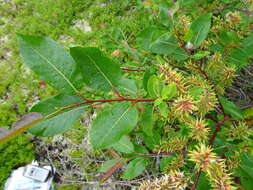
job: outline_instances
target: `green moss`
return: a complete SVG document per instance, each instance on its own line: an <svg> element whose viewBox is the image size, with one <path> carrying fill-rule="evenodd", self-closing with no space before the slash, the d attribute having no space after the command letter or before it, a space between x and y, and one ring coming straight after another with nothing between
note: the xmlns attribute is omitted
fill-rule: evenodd
<svg viewBox="0 0 253 190"><path fill-rule="evenodd" d="M73 185L63 186L57 185L56 188L58 190L77 190L81 189L82 185L78 185L74 184Z"/></svg>
<svg viewBox="0 0 253 190"><path fill-rule="evenodd" d="M13 106L6 104L1 104L0 107L0 126L5 126L3 125L7 126L10 125L15 121L17 120L17 116L15 112L14 111L14 106Z"/></svg>
<svg viewBox="0 0 253 190"><path fill-rule="evenodd" d="M0 145L0 189L2 189L1 187L3 186L6 180L9 176L12 170L19 167L24 165L30 162L34 159L34 153L33 146L30 142L30 138L24 135L21 135L6 143Z"/></svg>

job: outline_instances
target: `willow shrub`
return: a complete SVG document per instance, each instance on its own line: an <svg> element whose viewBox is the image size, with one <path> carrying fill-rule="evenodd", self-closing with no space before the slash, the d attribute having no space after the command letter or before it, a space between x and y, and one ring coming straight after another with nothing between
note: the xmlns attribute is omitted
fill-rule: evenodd
<svg viewBox="0 0 253 190"><path fill-rule="evenodd" d="M253 186L252 124L252 108L243 111L226 97L225 88L231 85L238 72L248 64L249 60L253 55L253 36L250 25L249 11L241 9L224 12L220 15L209 12L205 13L183 14L180 9L195 1L179 1L173 5L162 5L158 7L148 1L144 4L154 11L158 11L161 18L162 26L153 26L146 28L137 35L137 48L133 49L125 43L125 47L140 60L150 60L139 64L131 64L131 67L124 67L104 55L97 47L72 47L69 52L51 39L46 37L24 35L18 34L21 55L25 63L45 82L59 91L58 95L42 101L31 108L31 112L13 124L12 128L5 127L1 128L0 142L4 142L26 130L36 136L51 136L59 134L71 128L73 124L81 118L82 113L100 106L97 116L92 122L89 133L91 146L95 149L110 152L112 159L104 163L101 169L101 181L108 179L117 169L124 167L125 169L121 177L125 179L132 179L142 174L148 165L152 168L156 158L161 157L159 170L152 173L164 173L161 177L153 181L145 181L140 185L140 189L235 189L241 187L250 190ZM119 48L111 54L115 57L123 56Z"/></svg>

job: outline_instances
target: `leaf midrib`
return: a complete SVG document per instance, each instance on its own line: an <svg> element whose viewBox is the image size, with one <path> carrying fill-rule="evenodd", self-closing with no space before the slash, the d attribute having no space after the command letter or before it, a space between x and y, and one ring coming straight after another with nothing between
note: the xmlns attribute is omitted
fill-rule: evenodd
<svg viewBox="0 0 253 190"><path fill-rule="evenodd" d="M96 63L93 58L84 52L85 55L90 59L92 63L97 69L109 84L112 88L114 87L110 80L109 81L109 77L108 79L105 73L104 73Z"/></svg>
<svg viewBox="0 0 253 190"><path fill-rule="evenodd" d="M109 130L102 138L100 142L100 147L104 142L104 141L108 136L110 133L116 126L119 122L125 115L130 109L131 107L130 106L126 109L125 113L124 111L123 113L115 122Z"/></svg>
<svg viewBox="0 0 253 190"><path fill-rule="evenodd" d="M44 56L41 54L35 49L31 47L30 48L36 53L44 60L55 70L57 71L55 72L58 72L62 77L70 86L77 94L78 92L78 91L75 87L65 75L52 63Z"/></svg>

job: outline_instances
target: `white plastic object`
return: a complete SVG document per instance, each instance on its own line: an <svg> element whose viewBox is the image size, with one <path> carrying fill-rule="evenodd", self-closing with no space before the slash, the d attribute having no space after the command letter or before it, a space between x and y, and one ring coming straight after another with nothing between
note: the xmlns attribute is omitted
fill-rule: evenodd
<svg viewBox="0 0 253 190"><path fill-rule="evenodd" d="M39 165L37 161L33 161L32 163L24 167L21 167L17 169L12 172L10 177L7 180L5 185L4 190L51 190L52 188L53 175L53 171L51 170L56 170L50 166L39 167Z"/></svg>

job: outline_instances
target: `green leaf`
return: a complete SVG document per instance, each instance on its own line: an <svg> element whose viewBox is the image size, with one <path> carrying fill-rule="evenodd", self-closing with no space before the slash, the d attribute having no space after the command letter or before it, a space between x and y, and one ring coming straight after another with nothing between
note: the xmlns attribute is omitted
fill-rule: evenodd
<svg viewBox="0 0 253 190"><path fill-rule="evenodd" d="M189 90L189 94L194 100L198 100L203 94L204 93L204 89L200 86L196 86L194 87Z"/></svg>
<svg viewBox="0 0 253 190"><path fill-rule="evenodd" d="M186 51L181 48L177 47L179 48L177 48L170 54L172 57L174 59L178 61L182 61L187 59L188 57L188 55Z"/></svg>
<svg viewBox="0 0 253 190"><path fill-rule="evenodd" d="M143 87L147 92L147 87L148 81L151 76L155 74L156 71L155 68L151 67L151 68L147 70L144 74L143 79Z"/></svg>
<svg viewBox="0 0 253 190"><path fill-rule="evenodd" d="M221 31L220 34L220 41L223 45L227 46L225 45L229 45L234 42L239 42L239 40L237 34L234 32L225 31Z"/></svg>
<svg viewBox="0 0 253 190"><path fill-rule="evenodd" d="M106 91L107 92L111 90L114 87L118 86L121 79L121 73L120 66L114 62L110 59L104 56L100 50L96 48L90 47L83 48L81 47L74 47L70 49L70 52L72 56L75 60L80 68L82 74L85 82L89 87L98 90Z"/></svg>
<svg viewBox="0 0 253 190"><path fill-rule="evenodd" d="M142 48L148 51L150 51L151 44L156 40L162 35L165 33L166 33L166 31L162 29L153 27L149 27L147 28L146 28L137 35L137 40Z"/></svg>
<svg viewBox="0 0 253 190"><path fill-rule="evenodd" d="M159 98L154 101L154 106L159 106L163 101L163 99L161 98Z"/></svg>
<svg viewBox="0 0 253 190"><path fill-rule="evenodd" d="M243 114L244 118L253 118L253 108L250 108L243 110Z"/></svg>
<svg viewBox="0 0 253 190"><path fill-rule="evenodd" d="M208 34L210 29L211 23L211 18L212 14L208 13L209 14L205 14L197 18L191 25L191 27L190 27L193 33L193 37L192 37L191 41L193 45L198 46L204 41Z"/></svg>
<svg viewBox="0 0 253 190"><path fill-rule="evenodd" d="M190 28L185 34L183 38L184 40L188 42L189 41L192 39L193 35L193 32Z"/></svg>
<svg viewBox="0 0 253 190"><path fill-rule="evenodd" d="M149 93L151 97L155 98L160 96L161 86L160 80L159 80L157 76L154 75L149 78L147 86L148 92Z"/></svg>
<svg viewBox="0 0 253 190"><path fill-rule="evenodd" d="M131 142L129 137L125 135L123 136L122 136L118 143L113 144L112 148L119 152L120 152L124 153L129 154L133 152L134 152L134 146L132 142Z"/></svg>
<svg viewBox="0 0 253 190"><path fill-rule="evenodd" d="M249 56L248 57L253 55L253 34L251 34L251 35L244 39L241 46L242 46L242 48L247 52L245 53Z"/></svg>
<svg viewBox="0 0 253 190"><path fill-rule="evenodd" d="M40 113L32 112L25 115L19 120L13 123L11 128L7 127L9 126L1 127L0 128L0 143L4 143L20 134L34 125L39 122L43 119L43 117Z"/></svg>
<svg viewBox="0 0 253 190"><path fill-rule="evenodd" d="M249 177L253 179L253 171L252 166L250 166L240 165L240 167Z"/></svg>
<svg viewBox="0 0 253 190"><path fill-rule="evenodd" d="M173 53L178 46L176 38L172 35L168 33L165 34L161 36L152 43L150 44L150 48L149 48L151 52L159 54L169 54Z"/></svg>
<svg viewBox="0 0 253 190"><path fill-rule="evenodd" d="M253 184L253 180L251 179L245 178L241 177L243 178L240 178L240 181L243 187L243 190L252 190Z"/></svg>
<svg viewBox="0 0 253 190"><path fill-rule="evenodd" d="M242 112L242 110L232 102L227 99L224 97L220 96L219 99L224 109L225 113L230 114L233 118L238 119L242 119L244 118Z"/></svg>
<svg viewBox="0 0 253 190"><path fill-rule="evenodd" d="M226 61L232 64L233 64L239 69L246 65L248 60L248 56L244 48L238 47L240 48L233 49L230 54L226 57Z"/></svg>
<svg viewBox="0 0 253 190"><path fill-rule="evenodd" d="M238 69L240 69L245 66L248 62L248 60L252 55L253 57L253 35L252 33L249 37L245 38L240 46L241 47L236 48L233 50L231 52L226 58L226 61L231 63L235 65Z"/></svg>
<svg viewBox="0 0 253 190"><path fill-rule="evenodd" d="M100 172L105 172L118 162L121 160L117 159L111 159L113 160L108 160L103 163L99 171Z"/></svg>
<svg viewBox="0 0 253 190"><path fill-rule="evenodd" d="M39 136L54 136L54 135L62 133L73 126L76 121L80 119L81 115L84 110L84 106L75 106L72 108L62 110L62 108L69 105L76 104L82 102L82 99L77 96L72 96L64 94L59 94L58 96L52 97L41 102L32 107L31 111L34 112L38 112L45 116L45 119L39 123L30 128L28 131L34 135Z"/></svg>
<svg viewBox="0 0 253 190"><path fill-rule="evenodd" d="M205 173L202 172L202 174L200 176L198 184L196 189L199 190L210 190L211 188L211 186L210 186L208 178L207 178Z"/></svg>
<svg viewBox="0 0 253 190"><path fill-rule="evenodd" d="M160 4L159 8L160 16L161 21L163 25L165 25L168 29L172 28L173 24L172 19L168 19L168 14L169 6L164 5Z"/></svg>
<svg viewBox="0 0 253 190"><path fill-rule="evenodd" d="M178 43L174 35L170 34L167 32L161 29L157 28L146 28L139 34L137 39L142 48L148 51L159 54L166 54L171 56L175 59L179 61L180 61L184 60L188 58L188 54L182 49L178 47Z"/></svg>
<svg viewBox="0 0 253 190"><path fill-rule="evenodd" d="M216 44L211 44L208 46L208 50L214 52L223 52L224 51L224 47L220 45Z"/></svg>
<svg viewBox="0 0 253 190"><path fill-rule="evenodd" d="M141 118L140 125L142 129L142 130L146 135L151 136L153 135L153 119L154 121L153 114L153 106L151 105L146 105L144 108Z"/></svg>
<svg viewBox="0 0 253 190"><path fill-rule="evenodd" d="M202 58L210 54L210 52L206 51L200 51L198 52L190 57L193 57L191 58L197 59L197 60Z"/></svg>
<svg viewBox="0 0 253 190"><path fill-rule="evenodd" d="M81 87L83 80L79 70L78 69L77 65L71 56L65 51L63 47L62 47L54 41L49 38L45 37L33 36L19 35L19 40L21 55L24 61L34 72L40 76L41 80L45 81L51 85L58 90L65 93L74 94L78 92Z"/></svg>
<svg viewBox="0 0 253 190"><path fill-rule="evenodd" d="M132 94L136 95L137 91L137 87L135 81L127 78L124 78L122 77L119 82L119 84L118 88L124 92L128 94L130 94L128 93Z"/></svg>
<svg viewBox="0 0 253 190"><path fill-rule="evenodd" d="M162 102L162 103L158 105L159 110L162 116L166 118L168 117L168 106L166 102Z"/></svg>
<svg viewBox="0 0 253 190"><path fill-rule="evenodd" d="M163 171L165 171L166 167L172 160L172 159L176 157L176 154L172 155L171 155L167 157L163 157L161 160L160 165L160 169Z"/></svg>
<svg viewBox="0 0 253 190"><path fill-rule="evenodd" d="M146 166L147 166L148 162L146 158L144 158L140 157L142 158L137 158L129 162L129 163L126 169L123 174L122 178L125 179L132 179L138 176L144 171Z"/></svg>
<svg viewBox="0 0 253 190"><path fill-rule="evenodd" d="M144 134L144 142L149 149L153 150L155 147L155 146L160 144L161 137L159 133L156 131L154 131L152 136L147 136L149 135Z"/></svg>
<svg viewBox="0 0 253 190"><path fill-rule="evenodd" d="M141 145L135 144L135 152L137 153L144 154L148 154L148 150L143 146ZM135 154L134 156L136 156Z"/></svg>
<svg viewBox="0 0 253 190"><path fill-rule="evenodd" d="M116 104L110 108L106 109L98 114L97 118L92 122L92 125L90 133L90 137L91 143L93 147L99 149L106 148L110 146L119 141L122 136L132 131L135 126L136 126L137 122L138 115L136 106L132 106L131 104L127 103L118 103L120 104Z"/></svg>
<svg viewBox="0 0 253 190"><path fill-rule="evenodd" d="M167 85L163 87L161 95L162 95L162 99L170 100L171 99L177 95L177 88L175 83L173 83L168 85Z"/></svg>

